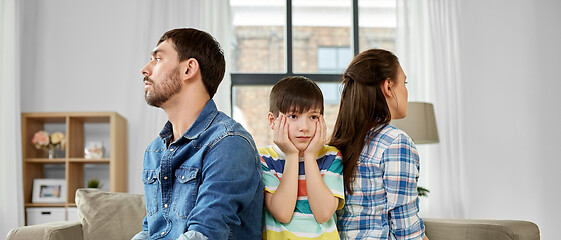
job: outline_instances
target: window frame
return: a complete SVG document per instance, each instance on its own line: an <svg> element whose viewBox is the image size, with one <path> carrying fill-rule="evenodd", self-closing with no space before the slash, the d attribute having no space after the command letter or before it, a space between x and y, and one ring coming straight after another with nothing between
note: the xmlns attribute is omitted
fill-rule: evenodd
<svg viewBox="0 0 561 240"><path fill-rule="evenodd" d="M293 39L292 30L292 0L286 0L286 26L285 30L286 38L286 60L286 72L282 73L230 73L231 83L230 92L233 92L235 86L271 86L277 83L281 79L285 77L297 75L306 77L312 79L316 82L327 83L341 83L341 74L317 73L297 73L293 72L292 43ZM359 43L358 4L358 0L352 0L352 36L351 49L354 54L353 57L359 53ZM233 109L233 94L230 94L231 109Z"/></svg>

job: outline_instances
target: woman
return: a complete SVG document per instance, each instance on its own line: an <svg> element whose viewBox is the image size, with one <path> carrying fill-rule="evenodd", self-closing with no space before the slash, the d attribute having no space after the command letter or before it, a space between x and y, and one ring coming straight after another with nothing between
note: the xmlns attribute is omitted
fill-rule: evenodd
<svg viewBox="0 0 561 240"><path fill-rule="evenodd" d="M339 112L330 143L343 153L343 173L346 192L344 208L338 212L338 220L341 239L426 239L424 223L418 215L418 203L417 182L419 174L419 160L416 148L410 137L401 130L389 125L390 120L404 118L407 113L407 100L406 77L395 55L389 51L378 49L371 49L361 53L354 58L343 75L343 89Z"/></svg>

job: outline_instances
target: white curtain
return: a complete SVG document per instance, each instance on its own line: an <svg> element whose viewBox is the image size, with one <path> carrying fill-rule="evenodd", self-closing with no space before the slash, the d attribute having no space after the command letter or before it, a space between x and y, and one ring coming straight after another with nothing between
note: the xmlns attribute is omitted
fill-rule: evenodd
<svg viewBox="0 0 561 240"><path fill-rule="evenodd" d="M438 196L431 200L431 204L439 207L430 209L435 216L444 217L454 217L461 218L465 217L465 203L462 199L467 199L465 189L467 184L463 170L464 166L463 142L464 136L462 131L463 127L463 109L461 85L462 81L461 76L458 24L460 11L458 0L429 0L428 5L432 39L435 80L435 109L440 139L437 151L439 155L435 163L431 165L431 173L438 177L436 181L432 181L434 191L438 191Z"/></svg>
<svg viewBox="0 0 561 240"><path fill-rule="evenodd" d="M21 142L20 119L19 80L17 51L16 10L16 0L0 0L0 43L0 238L4 238L10 229L19 226L23 224L23 202L21 174L22 167L21 162Z"/></svg>
<svg viewBox="0 0 561 240"><path fill-rule="evenodd" d="M421 217L444 217L459 218L464 217L462 197L463 183L461 141L461 96L458 90L460 86L457 35L457 1L437 0L397 0L398 21L397 32L397 54L408 78L409 101L416 101L429 102L434 104L440 141L436 144L417 145L421 160L421 176L418 184L430 190L428 198L421 198Z"/></svg>

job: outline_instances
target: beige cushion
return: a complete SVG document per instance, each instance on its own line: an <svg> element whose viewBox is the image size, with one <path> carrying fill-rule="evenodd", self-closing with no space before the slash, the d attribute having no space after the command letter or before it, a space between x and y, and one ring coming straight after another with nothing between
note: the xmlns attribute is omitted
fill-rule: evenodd
<svg viewBox="0 0 561 240"><path fill-rule="evenodd" d="M79 215L82 219L82 229L84 236L84 240L115 239L123 239L130 240L134 235L142 230L142 222L145 215L145 205L143 195L124 193L110 193L101 191L97 189L77 189L75 198Z"/></svg>
<svg viewBox="0 0 561 240"><path fill-rule="evenodd" d="M49 223L27 226L13 229L8 233L7 240L27 240L34 239L63 240L69 239L76 240L82 239L82 225L78 222L55 222Z"/></svg>
<svg viewBox="0 0 561 240"><path fill-rule="evenodd" d="M529 221L519 220L487 220L465 219L432 219L424 219L427 237L431 240L478 240L482 239L505 240L539 240L540 238L539 229L537 225Z"/></svg>

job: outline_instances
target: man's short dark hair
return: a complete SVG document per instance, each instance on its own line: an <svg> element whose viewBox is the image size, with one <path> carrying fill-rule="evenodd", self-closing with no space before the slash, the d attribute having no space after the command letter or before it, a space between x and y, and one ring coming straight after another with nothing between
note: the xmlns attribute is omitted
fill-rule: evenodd
<svg viewBox="0 0 561 240"><path fill-rule="evenodd" d="M203 83L211 98L213 97L216 92L218 87L224 76L225 72L225 63L224 54L218 42L209 34L203 31L191 28L184 28L182 29L173 29L163 34L157 45L169 39L173 44L179 56L179 61L184 61L193 58L197 60L199 64Z"/></svg>
<svg viewBox="0 0 561 240"><path fill-rule="evenodd" d="M323 94L317 84L308 78L300 76L285 77L275 84L271 91L269 99L269 111L278 116L279 112L284 113L294 112L297 113L302 113L312 109L320 109L320 113L323 114L324 110L323 99Z"/></svg>

